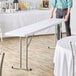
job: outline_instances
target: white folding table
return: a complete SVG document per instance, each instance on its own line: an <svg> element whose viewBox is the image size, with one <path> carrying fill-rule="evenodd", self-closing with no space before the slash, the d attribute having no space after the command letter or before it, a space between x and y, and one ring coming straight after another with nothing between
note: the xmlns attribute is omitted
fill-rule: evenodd
<svg viewBox="0 0 76 76"><path fill-rule="evenodd" d="M30 36L34 36L33 35L38 32L46 29L57 25L59 24L61 27L63 21L64 23L64 20L62 19L58 19L54 18L50 19L51 18L44 20L30 25L24 27L11 31L5 33L6 36L12 36L12 37L14 36L18 36L20 39L20 68L17 69L19 69L27 70L31 70L32 69L28 69L28 49L30 41L28 41L28 37ZM26 37L26 69L25 68L23 69L22 66L22 37Z"/></svg>

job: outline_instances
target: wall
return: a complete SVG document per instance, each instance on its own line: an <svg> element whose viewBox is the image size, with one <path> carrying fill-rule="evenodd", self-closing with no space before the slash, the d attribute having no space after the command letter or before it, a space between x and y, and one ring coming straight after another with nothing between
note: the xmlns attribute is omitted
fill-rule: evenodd
<svg viewBox="0 0 76 76"><path fill-rule="evenodd" d="M76 0L73 0L73 7L71 11L71 22L70 25L71 23L71 28L72 34L76 34Z"/></svg>

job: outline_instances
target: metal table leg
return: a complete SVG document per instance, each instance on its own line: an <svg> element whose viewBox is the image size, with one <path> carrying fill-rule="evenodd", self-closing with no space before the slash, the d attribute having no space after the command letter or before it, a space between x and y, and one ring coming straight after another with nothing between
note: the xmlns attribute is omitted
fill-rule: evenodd
<svg viewBox="0 0 76 76"><path fill-rule="evenodd" d="M55 25L55 45L56 47L57 40L57 25ZM62 23L59 24L60 28L60 38L62 38ZM54 49L55 47L47 47L50 49Z"/></svg>
<svg viewBox="0 0 76 76"><path fill-rule="evenodd" d="M60 23L60 38L62 38L62 23Z"/></svg>
<svg viewBox="0 0 76 76"><path fill-rule="evenodd" d="M22 68L22 38L20 36L20 68Z"/></svg>
<svg viewBox="0 0 76 76"><path fill-rule="evenodd" d="M20 44L19 43L20 47L20 67L18 68L16 68L12 66L13 69L22 69L22 38L20 36L19 40Z"/></svg>
<svg viewBox="0 0 76 76"><path fill-rule="evenodd" d="M28 41L28 37L26 37L26 70L28 71L29 70L33 70L31 69L32 68L28 69L28 45L29 47Z"/></svg>
<svg viewBox="0 0 76 76"><path fill-rule="evenodd" d="M28 37L26 37L26 68L22 68L22 37L19 38L20 44L20 67L18 68L16 68L12 66L13 69L25 70L29 71L33 70L31 69L32 68L28 69Z"/></svg>
<svg viewBox="0 0 76 76"><path fill-rule="evenodd" d="M55 44L56 46L57 38L57 25L55 25ZM56 47L50 47L52 46L48 47L48 49L54 49Z"/></svg>
<svg viewBox="0 0 76 76"><path fill-rule="evenodd" d="M55 44L56 44L58 40L57 39L57 26L55 26ZM60 32L59 35L60 33L60 38L62 38L62 23L61 23L57 25L61 26L60 27Z"/></svg>

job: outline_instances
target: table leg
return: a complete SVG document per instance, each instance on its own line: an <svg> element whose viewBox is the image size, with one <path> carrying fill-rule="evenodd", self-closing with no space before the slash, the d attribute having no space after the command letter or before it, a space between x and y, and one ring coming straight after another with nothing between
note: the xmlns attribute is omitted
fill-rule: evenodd
<svg viewBox="0 0 76 76"><path fill-rule="evenodd" d="M26 37L26 70L28 71L29 70L33 70L31 69L32 68L28 69L28 45L29 47L28 42L28 37Z"/></svg>
<svg viewBox="0 0 76 76"><path fill-rule="evenodd" d="M20 68L22 68L22 38L20 36Z"/></svg>
<svg viewBox="0 0 76 76"><path fill-rule="evenodd" d="M57 39L57 25L55 25L55 45L56 45ZM55 47L55 46L53 47L49 46L51 47L48 47L48 49L54 49Z"/></svg>
<svg viewBox="0 0 76 76"><path fill-rule="evenodd" d="M19 38L20 44L20 67L19 68L15 68L12 66L13 69L25 70L29 71L33 70L31 69L32 68L28 69L28 37L26 37L26 69L24 68L22 68L22 37Z"/></svg>
<svg viewBox="0 0 76 76"><path fill-rule="evenodd" d="M56 44L58 40L57 37L57 26L55 26L55 44ZM62 36L62 23L57 24L60 26L60 34L59 32L60 36L59 34L61 40Z"/></svg>
<svg viewBox="0 0 76 76"><path fill-rule="evenodd" d="M26 68L28 71L28 37L26 37Z"/></svg>
<svg viewBox="0 0 76 76"><path fill-rule="evenodd" d="M57 24L55 27L55 46L57 42Z"/></svg>
<svg viewBox="0 0 76 76"><path fill-rule="evenodd" d="M60 38L62 38L62 23L58 24L60 25Z"/></svg>
<svg viewBox="0 0 76 76"><path fill-rule="evenodd" d="M57 27L58 23L56 26L55 24L55 45L56 47L57 40ZM60 27L60 38L62 38L62 23L59 24ZM54 49L55 47L47 47L50 49Z"/></svg>
<svg viewBox="0 0 76 76"><path fill-rule="evenodd" d="M0 27L0 38L2 42L3 40L2 33L2 29Z"/></svg>
<svg viewBox="0 0 76 76"><path fill-rule="evenodd" d="M19 68L15 68L12 66L13 69L22 69L22 38L20 36L19 41L20 45L19 43L20 47L20 67Z"/></svg>

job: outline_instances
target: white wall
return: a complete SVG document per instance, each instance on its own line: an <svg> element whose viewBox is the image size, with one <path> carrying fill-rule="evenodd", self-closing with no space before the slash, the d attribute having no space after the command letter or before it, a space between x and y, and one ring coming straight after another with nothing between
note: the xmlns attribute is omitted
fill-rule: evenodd
<svg viewBox="0 0 76 76"><path fill-rule="evenodd" d="M72 34L76 34L76 0L73 0L73 7L71 11L71 22L70 25L71 23L71 28Z"/></svg>

